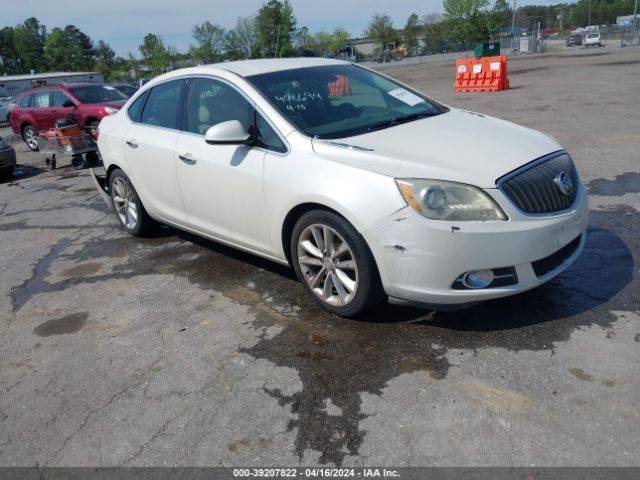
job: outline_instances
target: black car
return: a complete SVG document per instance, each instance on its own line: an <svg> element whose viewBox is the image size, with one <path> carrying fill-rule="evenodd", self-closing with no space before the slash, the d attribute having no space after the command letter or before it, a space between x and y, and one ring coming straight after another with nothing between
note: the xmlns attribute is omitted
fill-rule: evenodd
<svg viewBox="0 0 640 480"><path fill-rule="evenodd" d="M567 38L566 42L566 46L570 47L573 46L578 46L582 45L582 36L578 33L573 33Z"/></svg>
<svg viewBox="0 0 640 480"><path fill-rule="evenodd" d="M16 154L14 148L6 141L0 136L0 180L10 179L13 174L14 168L16 164Z"/></svg>

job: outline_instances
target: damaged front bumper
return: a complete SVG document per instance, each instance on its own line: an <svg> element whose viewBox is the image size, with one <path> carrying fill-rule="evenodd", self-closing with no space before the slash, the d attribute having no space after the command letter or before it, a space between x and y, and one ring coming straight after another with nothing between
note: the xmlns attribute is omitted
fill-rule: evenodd
<svg viewBox="0 0 640 480"><path fill-rule="evenodd" d="M107 173L103 166L90 169L91 175L94 182L101 196L110 209L114 210L113 203L109 190L108 182Z"/></svg>
<svg viewBox="0 0 640 480"><path fill-rule="evenodd" d="M571 210L560 214L541 217L533 217L520 214L503 201L501 205L509 215L509 221L450 222L427 220L408 206L362 233L371 249L376 261L383 285L391 303L426 306L465 306L489 299L513 295L536 287L548 281L572 264L584 248L588 218L588 202L585 190L582 186ZM496 280L481 288L467 288L461 280L466 274L477 271L492 272Z"/></svg>

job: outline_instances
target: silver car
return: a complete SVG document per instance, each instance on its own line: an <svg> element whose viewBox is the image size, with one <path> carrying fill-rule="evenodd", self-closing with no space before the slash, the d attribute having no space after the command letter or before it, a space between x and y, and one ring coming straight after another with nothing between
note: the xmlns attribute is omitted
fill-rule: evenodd
<svg viewBox="0 0 640 480"><path fill-rule="evenodd" d="M16 97L12 97L8 98L0 100L0 125L6 124L10 124L10 113L12 109L16 106Z"/></svg>

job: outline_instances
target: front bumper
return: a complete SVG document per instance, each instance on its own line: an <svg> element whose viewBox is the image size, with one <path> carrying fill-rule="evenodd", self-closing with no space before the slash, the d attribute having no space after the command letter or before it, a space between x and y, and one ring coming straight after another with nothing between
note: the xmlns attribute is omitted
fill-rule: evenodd
<svg viewBox="0 0 640 480"><path fill-rule="evenodd" d="M579 256L584 247L588 217L588 202L585 188L581 186L571 209L560 214L544 216L528 216L518 212L498 190L488 191L507 213L509 221L473 222L448 222L427 220L408 206L363 233L376 260L384 288L391 301L398 303L437 305L459 305L511 295L534 288L548 281L565 269ZM453 284L463 273L474 270L511 268L515 269L518 282L511 285L478 289L454 289Z"/></svg>

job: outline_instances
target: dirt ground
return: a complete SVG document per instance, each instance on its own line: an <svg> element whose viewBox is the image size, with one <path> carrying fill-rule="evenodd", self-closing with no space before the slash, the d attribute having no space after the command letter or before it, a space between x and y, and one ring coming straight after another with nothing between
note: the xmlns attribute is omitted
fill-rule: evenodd
<svg viewBox="0 0 640 480"><path fill-rule="evenodd" d="M559 466L640 466L640 382L640 288L637 265L640 260L640 87L638 83L640 49L609 46L599 49L562 49L544 55L509 59L510 91L464 95L453 92L454 67L451 61L383 66L381 70L452 106L496 116L553 134L571 154L590 193L590 224L585 252L570 269L546 285L529 293L451 313L383 306L358 321L335 318L315 308L289 269L168 228L158 238L143 240L127 237L100 199L87 172L64 166L51 172L44 170L43 157L16 141L20 165L13 180L0 185L0 394L0 466L228 465Z"/></svg>

